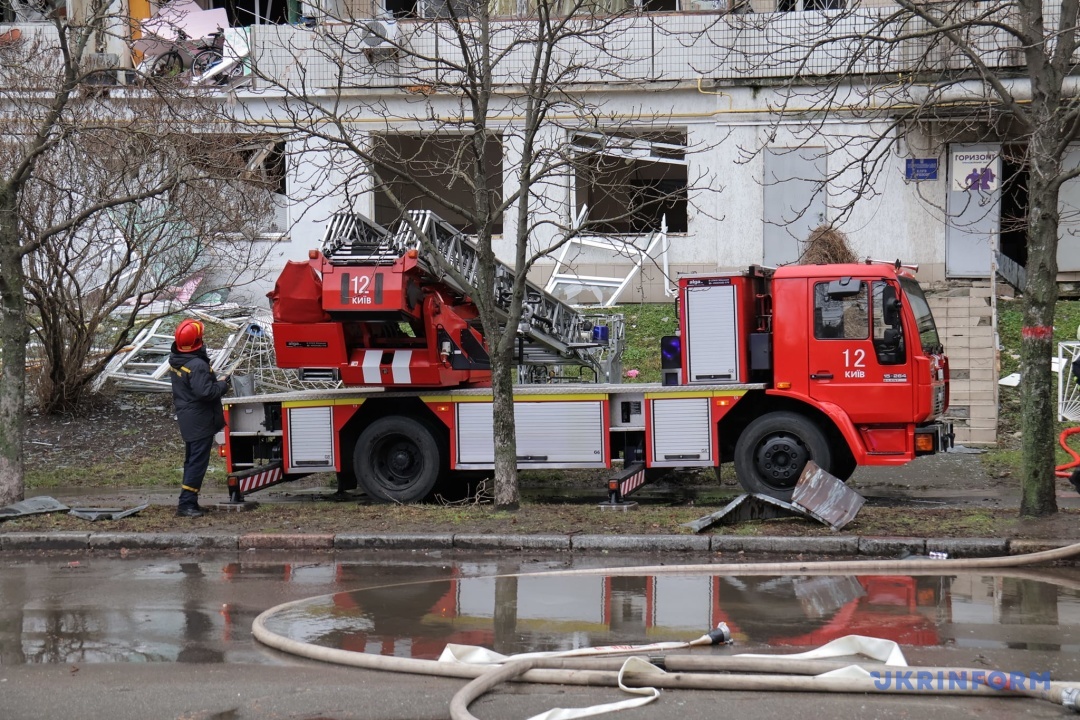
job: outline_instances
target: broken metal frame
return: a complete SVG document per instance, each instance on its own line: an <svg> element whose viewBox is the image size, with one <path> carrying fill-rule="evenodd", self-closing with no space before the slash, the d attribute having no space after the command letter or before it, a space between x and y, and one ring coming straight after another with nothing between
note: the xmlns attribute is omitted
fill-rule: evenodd
<svg viewBox="0 0 1080 720"><path fill-rule="evenodd" d="M659 256L665 281L665 296L674 297L677 291L672 287L668 258L669 245L666 216L662 216L660 229L647 235L644 249L631 242L622 242L601 236L589 237L576 236L567 239L559 249L557 255L549 255L557 264L544 289L546 293L556 294L560 287L592 288L612 291L609 297L591 305L608 308L615 306L619 298L632 281L641 271L647 259L654 260L653 254L659 247ZM579 250L589 248L611 251L619 257L632 260L633 266L624 277L594 276L585 276L572 271L572 260L568 261L567 256L571 248L576 246ZM575 228L582 227L588 210L587 206L582 208L575 222ZM564 297L570 297L567 292Z"/></svg>
<svg viewBox="0 0 1080 720"><path fill-rule="evenodd" d="M716 524L730 524L752 520L774 519L784 517L809 517L830 526L834 531L838 531L852 521L865 502L864 498L837 478L824 471L811 461L800 476L790 503L758 493L740 495L718 511L683 525L696 532L700 532Z"/></svg>
<svg viewBox="0 0 1080 720"><path fill-rule="evenodd" d="M1058 421L1080 422L1080 384L1072 375L1072 364L1080 358L1080 341L1068 341L1058 343L1058 383L1057 387L1058 395Z"/></svg>
<svg viewBox="0 0 1080 720"><path fill-rule="evenodd" d="M158 319L149 326L138 332L132 343L114 357L94 381L91 389L98 392L109 379L117 382L123 390L151 392L171 392L171 381L167 376L172 345L174 340L173 334L158 332L164 320ZM239 338L237 333L229 336L222 347L209 353L212 370L220 373L232 356ZM201 311L192 311L192 314L212 322L228 323ZM233 322L227 324L237 327Z"/></svg>

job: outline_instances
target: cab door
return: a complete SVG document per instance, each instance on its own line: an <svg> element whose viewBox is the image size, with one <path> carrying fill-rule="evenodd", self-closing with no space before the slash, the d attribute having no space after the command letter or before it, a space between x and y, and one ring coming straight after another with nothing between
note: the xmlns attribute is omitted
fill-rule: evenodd
<svg viewBox="0 0 1080 720"><path fill-rule="evenodd" d="M839 278L815 280L809 284L810 303L813 309L808 350L809 394L813 399L834 404L844 409L854 424L906 424L912 416L914 397L914 375L911 368L910 354L906 348L896 285L885 279Z"/></svg>

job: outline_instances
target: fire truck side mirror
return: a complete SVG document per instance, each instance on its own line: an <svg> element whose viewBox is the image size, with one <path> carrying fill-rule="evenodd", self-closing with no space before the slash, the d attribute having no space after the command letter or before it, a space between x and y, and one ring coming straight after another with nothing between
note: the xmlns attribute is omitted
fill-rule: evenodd
<svg viewBox="0 0 1080 720"><path fill-rule="evenodd" d="M882 294L882 315L884 323L888 326L893 328L897 328L901 326L900 315L900 301L897 296L895 288L890 285L885 285Z"/></svg>

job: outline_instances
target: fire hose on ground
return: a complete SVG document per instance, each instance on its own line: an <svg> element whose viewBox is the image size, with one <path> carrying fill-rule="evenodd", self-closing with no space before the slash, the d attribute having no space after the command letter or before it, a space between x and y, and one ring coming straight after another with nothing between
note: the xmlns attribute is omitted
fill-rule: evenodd
<svg viewBox="0 0 1080 720"><path fill-rule="evenodd" d="M253 623L253 635L259 642L282 651L317 660L354 667L471 680L452 698L451 715L452 720L476 720L467 708L473 701L502 683L512 680L538 683L617 687L636 694L653 693L650 697L630 702L649 702L659 694L654 688L760 691L858 693L875 694L912 693L1036 698L1080 712L1080 682L1046 682L1040 687L1025 687L1009 674L997 671L997 683L987 679L996 674L985 669L920 667L893 664L892 658L876 657L874 662L804 659L814 654L709 656L666 654L645 659L638 654L724 642L721 630L689 642L600 649L583 649L560 654L535 654L506 658L503 664L492 666L377 655L314 645L286 637L267 629L266 622L272 615L307 601L311 598L278 605L260 614ZM1025 555L941 560L929 559L701 564L554 571L530 576L601 575L644 575L707 573L713 575L849 574L872 572L938 575L961 571L1015 568L1069 559L1080 555L1080 543ZM918 684L882 681L882 674L906 669L950 682ZM536 717L549 720L584 716L617 709L623 702L603 707L566 711L557 709ZM587 657L607 652L636 657ZM888 642L870 638L857 638L870 644Z"/></svg>
<svg viewBox="0 0 1080 720"><path fill-rule="evenodd" d="M1073 458L1070 462L1060 465L1055 468L1055 476L1063 478L1068 478L1080 493L1080 454L1069 446L1067 441L1069 437L1080 432L1080 427L1066 428L1059 436L1059 444L1064 450L1068 454Z"/></svg>

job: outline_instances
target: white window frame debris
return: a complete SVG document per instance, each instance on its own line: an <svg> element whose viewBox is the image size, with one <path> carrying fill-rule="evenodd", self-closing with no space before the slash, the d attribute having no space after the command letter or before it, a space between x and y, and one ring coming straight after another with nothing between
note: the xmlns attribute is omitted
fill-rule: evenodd
<svg viewBox="0 0 1080 720"><path fill-rule="evenodd" d="M1058 343L1057 371L1058 377L1058 421L1080 422L1080 386L1072 376L1072 363L1080 358L1080 341L1067 341Z"/></svg>
<svg viewBox="0 0 1080 720"><path fill-rule="evenodd" d="M665 217L663 216L660 229L648 235L641 245L603 236L591 237L576 236L569 239L557 250L558 254L554 256L555 268L545 287L545 291L571 302L581 289L597 290L602 300L594 305L607 308L616 305L623 292L640 272L645 263L659 261L665 280L665 296L674 297L678 294L671 281L668 259L669 242ZM586 276L578 274L573 268L573 258L578 256L586 248L598 249L611 253L609 260L629 259L633 264L625 276ZM579 229L587 216L588 207L583 207L574 225ZM572 249L575 253L568 259Z"/></svg>

